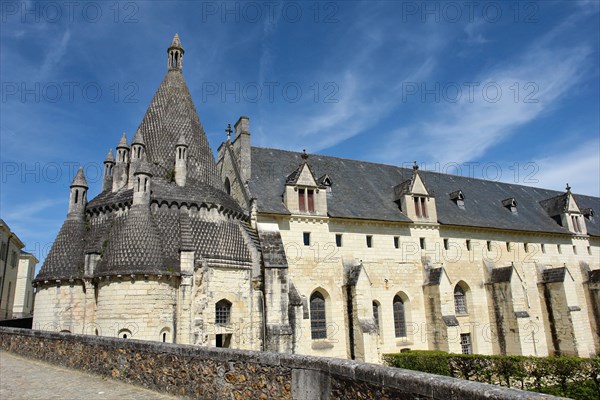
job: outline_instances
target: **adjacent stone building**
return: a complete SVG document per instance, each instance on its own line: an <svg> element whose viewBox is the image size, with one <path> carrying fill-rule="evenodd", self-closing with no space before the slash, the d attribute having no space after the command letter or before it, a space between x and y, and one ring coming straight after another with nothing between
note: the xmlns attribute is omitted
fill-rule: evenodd
<svg viewBox="0 0 600 400"><path fill-rule="evenodd" d="M0 219L0 320L16 318L31 317L34 301L34 295L32 283L35 272L35 267L38 261L35 256L22 250L26 246L4 221Z"/></svg>
<svg viewBox="0 0 600 400"><path fill-rule="evenodd" d="M482 180L380 164L252 146L249 117L240 117L219 148L216 163L182 75L184 51L177 34L168 50L168 70L130 144L125 134L105 159L103 191L88 203L86 178L80 170L71 185L69 213L36 280L38 291L34 327L40 329L173 342L341 357L377 362L382 354L411 349L435 349L464 353L541 355L556 354L594 355L600 353L600 221L593 211L600 209L600 199L572 193L569 187L562 192Z"/></svg>

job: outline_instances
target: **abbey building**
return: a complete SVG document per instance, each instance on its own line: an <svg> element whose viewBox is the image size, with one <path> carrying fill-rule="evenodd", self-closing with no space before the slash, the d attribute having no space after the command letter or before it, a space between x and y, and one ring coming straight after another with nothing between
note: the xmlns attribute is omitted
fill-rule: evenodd
<svg viewBox="0 0 600 400"><path fill-rule="evenodd" d="M562 192L482 180L380 164L252 146L249 117L241 116L220 147L215 161L183 76L184 51L177 34L168 49L168 70L131 141L124 135L105 159L103 191L88 202L88 187L82 170L71 183L69 213L35 282L37 289L34 329L224 347L330 356L378 362L382 354L411 349L436 349L462 353L539 355L568 354L587 357L600 354L600 218L594 212L600 209L600 199L573 193L569 187Z"/></svg>

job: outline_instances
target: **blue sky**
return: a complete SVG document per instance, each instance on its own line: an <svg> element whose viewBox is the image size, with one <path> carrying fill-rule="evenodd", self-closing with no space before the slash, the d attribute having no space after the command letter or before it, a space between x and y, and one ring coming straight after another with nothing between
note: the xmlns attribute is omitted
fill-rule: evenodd
<svg viewBox="0 0 600 400"><path fill-rule="evenodd" d="M67 213L70 182L78 166L84 165L90 186L89 199L100 192L102 162L109 148L115 147L123 131L131 138L166 70L166 49L177 31L185 49L184 74L213 150L225 139L224 128L243 114L251 118L252 144L407 166L417 159L422 168L561 190L568 181L576 193L600 196L600 122L599 1L365 2L210 2L43 2L1 1L0 75L1 85L0 145L1 171L0 215L42 262Z"/></svg>

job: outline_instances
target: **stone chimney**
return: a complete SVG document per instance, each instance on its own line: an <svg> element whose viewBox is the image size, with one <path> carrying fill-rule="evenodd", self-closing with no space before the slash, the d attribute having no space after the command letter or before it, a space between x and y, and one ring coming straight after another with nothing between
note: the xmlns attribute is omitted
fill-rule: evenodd
<svg viewBox="0 0 600 400"><path fill-rule="evenodd" d="M233 142L233 150L235 155L242 180L241 185L243 185L251 178L251 150L249 118L245 116L241 116L235 124L235 138Z"/></svg>

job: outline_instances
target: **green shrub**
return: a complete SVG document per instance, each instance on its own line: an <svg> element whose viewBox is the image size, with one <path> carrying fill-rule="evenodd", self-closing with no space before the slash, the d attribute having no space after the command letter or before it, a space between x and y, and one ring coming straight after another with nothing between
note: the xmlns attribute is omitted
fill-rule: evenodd
<svg viewBox="0 0 600 400"><path fill-rule="evenodd" d="M408 351L410 352L383 355L386 364L395 367L454 377L481 382L495 384L560 396L564 396L583 400L600 398L600 358L594 358L590 359L566 356L544 357L509 356L496 356L452 354L441 351Z"/></svg>

